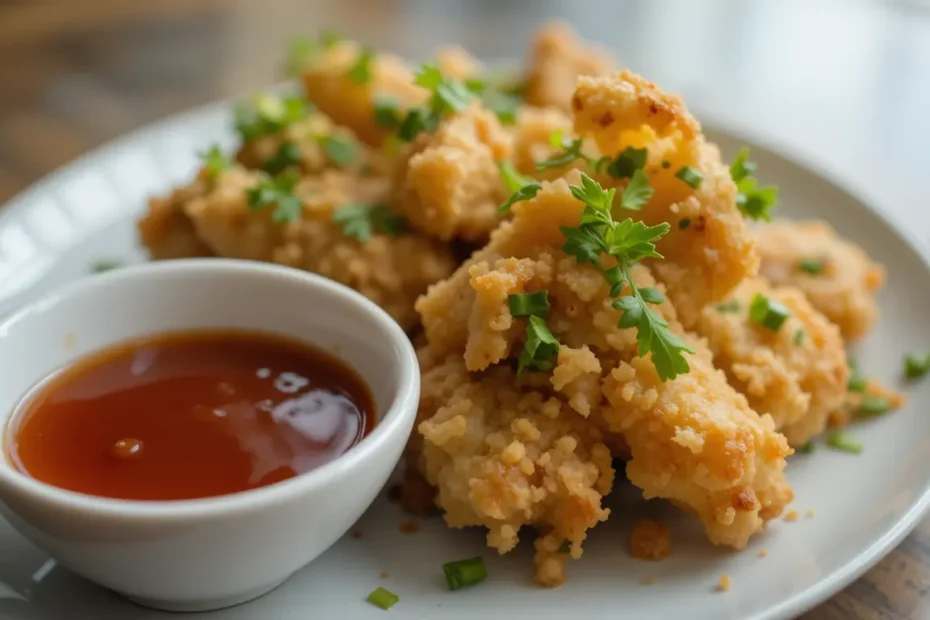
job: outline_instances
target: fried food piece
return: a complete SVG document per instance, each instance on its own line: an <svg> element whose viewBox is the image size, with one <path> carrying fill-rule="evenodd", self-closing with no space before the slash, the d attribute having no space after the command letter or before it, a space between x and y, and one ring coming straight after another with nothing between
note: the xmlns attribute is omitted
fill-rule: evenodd
<svg viewBox="0 0 930 620"><path fill-rule="evenodd" d="M656 247L666 259L650 263L660 281L665 282L682 323L690 330L696 324L704 306L723 298L746 277L755 275L759 264L751 236L736 205L737 190L716 146L706 142L699 124L688 112L680 98L666 94L650 82L627 70L607 77L581 77L572 99L575 131L578 135L595 140L601 153L615 155L627 147L649 149L645 170L654 193L640 214L649 225L668 221L673 228ZM701 172L703 179L696 189L675 176L684 165ZM625 185L626 181L618 181L602 175L602 184Z"/></svg>
<svg viewBox="0 0 930 620"><path fill-rule="evenodd" d="M359 141L351 130L336 125L323 114L313 113L303 120L289 126L282 132L260 136L242 144L236 155L236 160L248 169L263 169L278 156L281 146L290 143L297 148L300 160L298 167L302 174L309 175L317 174L328 168L339 167L358 173L362 171L370 175L388 173L388 164L382 155ZM335 138L352 149L354 155L353 160L346 165L333 161L323 146L322 140L328 137Z"/></svg>
<svg viewBox="0 0 930 620"><path fill-rule="evenodd" d="M484 240L500 220L498 209L509 193L501 177L497 162L511 157L514 142L511 134L503 128L495 115L477 102L464 111L445 118L434 133L424 133L418 136L405 161L399 163L395 183L394 205L414 227L427 234L446 240L457 238L468 240Z"/></svg>
<svg viewBox="0 0 930 620"><path fill-rule="evenodd" d="M526 75L524 98L527 103L534 106L558 108L567 112L570 108L571 97L578 77L607 75L617 65L609 52L580 40L570 26L563 22L554 21L543 25L537 32L532 44Z"/></svg>
<svg viewBox="0 0 930 620"><path fill-rule="evenodd" d="M841 406L846 398L849 370L842 339L837 328L815 309L798 289L786 287L771 287L762 277L746 281L736 289L732 298L725 304L704 308L697 331L707 339L716 366L725 372L731 385L747 397L750 406L760 414L771 414L777 428L784 434L792 446L798 447L824 431L830 413ZM791 315L777 332L750 322L748 314L750 305L755 294L762 294L788 308Z"/></svg>
<svg viewBox="0 0 930 620"><path fill-rule="evenodd" d="M591 264L582 265L560 250L565 240L560 226L577 227L583 207L570 193L569 183L579 183L579 174L571 171L566 180L547 181L534 199L514 204L514 218L493 231L490 242L447 279L436 284L417 302L432 355L462 356L465 370L486 373L505 365L499 363L516 357L523 340L524 321L509 314L509 294L547 289L550 304L547 325L561 343L557 366L548 379L562 405L559 416L577 416L624 439L613 444L631 455L626 475L650 497L668 498L700 516L711 541L740 548L790 501L791 491L782 473L790 450L769 416L759 416L712 365L710 352L702 341L685 335L668 300L656 308L674 331L686 338L697 353L687 356L692 372L662 383L649 357L637 357L636 330L618 327L621 312L613 307L609 284ZM631 273L640 287L657 285L647 266L637 265ZM442 500L443 488L454 481L435 479L440 491L440 507L449 510ZM541 543L543 559L553 559L547 543ZM482 415L493 416L493 411L479 406ZM425 465L429 468L431 456L425 451Z"/></svg>
<svg viewBox="0 0 930 620"><path fill-rule="evenodd" d="M149 211L136 223L141 242L149 251L151 257L155 260L211 256L211 251L197 236L194 226L184 211L185 205L191 201L204 195L208 190L208 184L202 172L188 185L177 188L168 197L152 197L149 201Z"/></svg>
<svg viewBox="0 0 930 620"><path fill-rule="evenodd" d="M451 357L423 374L424 391L430 391L437 382L451 393L438 402L428 398L421 402L419 431L423 438L422 462L427 479L438 489L437 502L449 527L458 528L477 525L488 528L487 544L504 554L516 546L522 525L537 526L556 549L554 554L537 548L537 579L544 585L557 585L564 580L563 559L557 551L565 541L572 545L571 556L581 557L581 546L589 528L606 519L610 511L602 506L602 499L612 488L614 476L611 454L596 426L569 410L566 404L554 395L543 377L519 379L510 367L498 366L478 376L468 372L460 355Z"/></svg>
<svg viewBox="0 0 930 620"><path fill-rule="evenodd" d="M428 97L427 91L414 84L414 73L400 58L387 54L376 54L371 62L371 79L360 83L353 80L350 71L363 51L358 44L342 40L327 49L318 60L307 67L301 76L307 98L338 125L347 127L364 141L373 146L380 146L384 139L393 130L378 125L374 113L375 98L380 97L391 99L399 105L401 109L423 103Z"/></svg>
<svg viewBox="0 0 930 620"><path fill-rule="evenodd" d="M281 224L272 221L272 208L256 212L247 204L247 190L257 183L259 174L240 167L235 167L219 175L211 192L188 203L184 208L193 223L200 239L218 256L273 262L314 272L349 286L368 297L388 312L405 329L412 329L419 323L413 308L414 300L432 283L451 273L454 263L447 248L419 234L403 234L399 236L376 234L365 244L345 235L332 220L333 210L347 203L375 204L386 201L387 181L380 178L359 178L340 170L327 170L318 176L302 178L294 192L304 200L302 217L295 222Z"/></svg>
<svg viewBox="0 0 930 620"><path fill-rule="evenodd" d="M796 222L778 221L756 230L757 247L762 261L761 273L774 284L794 286L801 289L816 309L838 326L845 340L856 340L870 331L878 317L878 307L874 296L884 283L885 276L883 267L871 260L860 247L839 237L827 223L819 221ZM801 261L812 261L823 266L819 273L809 273L801 268Z"/></svg>
<svg viewBox="0 0 930 620"><path fill-rule="evenodd" d="M482 63L475 58L466 50L458 46L450 46L439 49L435 56L435 64L445 76L461 80L465 80L481 74L484 69Z"/></svg>
<svg viewBox="0 0 930 620"><path fill-rule="evenodd" d="M519 109L515 125L511 129L514 138L513 161L515 168L523 174L537 178L550 180L558 177L565 173L565 169L552 169L540 171L535 167L537 163L551 158L556 154L558 149L550 144L550 137L556 132L561 132L565 136L570 136L572 131L572 120L568 114L556 108L540 108L529 106L523 106Z"/></svg>

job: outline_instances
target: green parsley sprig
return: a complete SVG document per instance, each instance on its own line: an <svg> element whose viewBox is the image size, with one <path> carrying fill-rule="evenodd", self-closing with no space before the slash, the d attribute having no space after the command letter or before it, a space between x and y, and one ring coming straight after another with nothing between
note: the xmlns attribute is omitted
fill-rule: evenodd
<svg viewBox="0 0 930 620"><path fill-rule="evenodd" d="M349 203L335 210L332 216L332 221L339 225L344 235L353 237L363 244L367 244L375 233L398 235L406 231L406 224L403 218L391 212L387 204L378 204L372 205L357 203Z"/></svg>
<svg viewBox="0 0 930 620"><path fill-rule="evenodd" d="M250 210L260 211L273 206L272 221L276 223L289 223L299 220L302 212L303 204L300 198L295 195L294 190L299 180L299 173L295 170L289 169L274 177L263 173L258 185L247 190L247 199Z"/></svg>
<svg viewBox="0 0 930 620"><path fill-rule="evenodd" d="M599 162L582 152L583 140L580 138L572 139L565 137L563 130L556 130L548 137L548 142L553 148L561 149L559 153L547 160L540 161L536 163L536 170L541 171L552 168L557 168L566 166L581 158L588 165L596 168ZM600 163L606 163L606 160Z"/></svg>
<svg viewBox="0 0 930 620"><path fill-rule="evenodd" d="M358 152L356 145L350 140L334 135L321 135L316 138L318 143L326 156L332 163L343 168L348 167L356 159Z"/></svg>
<svg viewBox="0 0 930 620"><path fill-rule="evenodd" d="M373 63L375 56L375 51L365 46L358 54L355 61L346 74L351 81L357 84L365 84L371 82L373 74Z"/></svg>
<svg viewBox="0 0 930 620"><path fill-rule="evenodd" d="M582 173L582 186L570 185L571 193L585 205L578 228L561 227L566 240L562 248L565 253L574 256L579 263L590 263L597 267L611 286L610 296L616 298L612 306L624 311L618 326L637 328L638 354L641 358L649 352L660 379L664 381L688 372L690 368L684 353L694 353L693 349L680 337L669 329L668 322L649 306L663 302L664 298L659 290L651 287L639 289L631 274L632 267L644 258L663 258L655 249L655 242L671 230L668 222L649 227L642 222L629 219L618 222L613 219L612 212L616 189L605 190L595 181ZM615 259L616 265L606 269L601 261L601 254L607 254ZM625 286L629 286L630 295L621 296Z"/></svg>
<svg viewBox="0 0 930 620"><path fill-rule="evenodd" d="M323 30L318 37L301 36L295 37L288 42L288 47L283 69L284 74L289 77L297 77L309 66L315 61L322 51L330 49L343 39L338 33L330 30Z"/></svg>
<svg viewBox="0 0 930 620"><path fill-rule="evenodd" d="M524 370L546 371L552 368L559 349L559 343L548 327L546 321L549 308L548 295L547 291L537 291L532 293L519 293L509 295L508 300L511 315L515 317L527 317L526 336L517 364L517 371L518 377Z"/></svg>
<svg viewBox="0 0 930 620"><path fill-rule="evenodd" d="M285 141L280 144L274 155L266 160L263 165L263 169L270 175L277 175L289 168L299 166L302 161L302 155L298 146L294 143L290 141Z"/></svg>
<svg viewBox="0 0 930 620"><path fill-rule="evenodd" d="M404 141L412 141L419 133L435 131L444 114L464 111L477 97L462 81L444 75L435 65L425 64L415 73L414 83L432 92L425 106L417 106L409 109L398 125L398 137Z"/></svg>
<svg viewBox="0 0 930 620"><path fill-rule="evenodd" d="M197 154L203 163L203 168L208 180L213 181L221 174L231 168L232 162L230 158L223 153L219 146L214 144L207 151Z"/></svg>
<svg viewBox="0 0 930 620"><path fill-rule="evenodd" d="M519 173L510 162L502 161L498 164L500 170L501 176L508 190L512 193L509 199L499 207L499 213L504 214L509 213L511 206L517 202L532 199L540 190L542 185L532 179Z"/></svg>
<svg viewBox="0 0 930 620"><path fill-rule="evenodd" d="M289 126L306 118L310 110L310 104L300 96L281 96L270 94L262 94L250 102L239 102L234 109L234 124L243 141L249 141L263 135L273 134L282 131Z"/></svg>
<svg viewBox="0 0 930 620"><path fill-rule="evenodd" d="M758 186L758 181L753 175L757 167L755 163L748 160L749 148L744 146L739 152L730 167L731 176L736 184L738 192L736 201L739 209L747 217L754 220L771 221L771 211L776 205L778 201L778 188L774 186Z"/></svg>

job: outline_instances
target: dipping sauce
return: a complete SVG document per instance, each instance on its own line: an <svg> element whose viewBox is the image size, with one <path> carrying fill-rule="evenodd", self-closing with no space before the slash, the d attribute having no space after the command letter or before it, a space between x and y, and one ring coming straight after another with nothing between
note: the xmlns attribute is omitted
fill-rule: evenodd
<svg viewBox="0 0 930 620"><path fill-rule="evenodd" d="M11 421L6 437L14 466L33 478L64 489L111 498L143 500L180 500L225 495L269 485L311 470L337 458L359 441L374 423L374 403L368 387L356 372L328 353L302 343L262 333L235 331L199 331L160 335L119 345L82 359L45 380L28 395Z"/></svg>

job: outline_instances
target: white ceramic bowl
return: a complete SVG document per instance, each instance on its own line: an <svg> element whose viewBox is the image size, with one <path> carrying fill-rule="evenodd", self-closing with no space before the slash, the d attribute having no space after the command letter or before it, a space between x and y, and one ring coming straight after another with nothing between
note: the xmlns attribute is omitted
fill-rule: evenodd
<svg viewBox="0 0 930 620"><path fill-rule="evenodd" d="M4 427L15 406L31 386L59 367L90 352L142 335L193 328L242 328L272 332L303 340L336 354L364 377L374 396L378 420L372 432L343 456L309 473L261 489L208 499L156 502L107 499L58 489L16 472L5 453L0 460L0 497L4 514L21 533L72 570L143 605L169 610L190 611L220 608L249 600L274 588L329 547L348 530L376 497L398 460L415 419L419 389L419 375L415 354L405 334L382 310L352 290L312 274L265 264L214 259L199 259L148 264L90 277L32 304L0 322L0 426Z"/></svg>

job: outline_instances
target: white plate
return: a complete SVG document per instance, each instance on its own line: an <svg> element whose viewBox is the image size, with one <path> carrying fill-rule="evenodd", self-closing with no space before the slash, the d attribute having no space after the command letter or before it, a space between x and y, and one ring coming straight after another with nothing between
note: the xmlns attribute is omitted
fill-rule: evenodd
<svg viewBox="0 0 930 620"><path fill-rule="evenodd" d="M660 503L645 504L632 487L620 488L611 500L615 516L592 532L582 560L569 564L569 583L555 590L540 589L532 583L531 546L527 543L502 558L485 549L480 531L449 531L437 519L424 521L420 533L404 535L397 528L407 517L383 496L358 523L362 539L346 538L276 591L256 601L209 615L216 620L336 618L384 618L384 612L364 602L368 593L381 584L400 595L400 603L389 612L392 618L462 618L532 617L537 620L572 618L780 618L794 616L838 591L889 552L921 518L930 502L930 381L910 389L907 408L856 429L866 447L862 456L820 450L792 458L788 469L801 519L793 523L776 521L741 554L714 547L704 541L696 521ZM31 188L0 211L0 313L53 286L86 275L90 264L100 259L144 260L135 239L134 222L144 208L146 198L187 180L196 168L195 152L216 140L230 148L234 142L224 105L214 105L147 127L85 157ZM890 276L880 298L884 319L857 353L867 373L896 381L905 350L930 343L925 311L930 305L930 277L925 257L906 229L899 229L836 184L757 145L752 152L764 181L781 186L783 215L826 219L885 265ZM137 607L63 570L0 522L0 618L39 620L77 618L150 620L165 615ZM626 549L631 521L643 514L657 515L673 528L673 557L658 563L631 559ZM471 591L447 592L443 584L441 563L482 554L487 560L489 580ZM740 142L719 126L706 132L731 157ZM716 593L718 578L726 573L733 579L732 591Z"/></svg>

